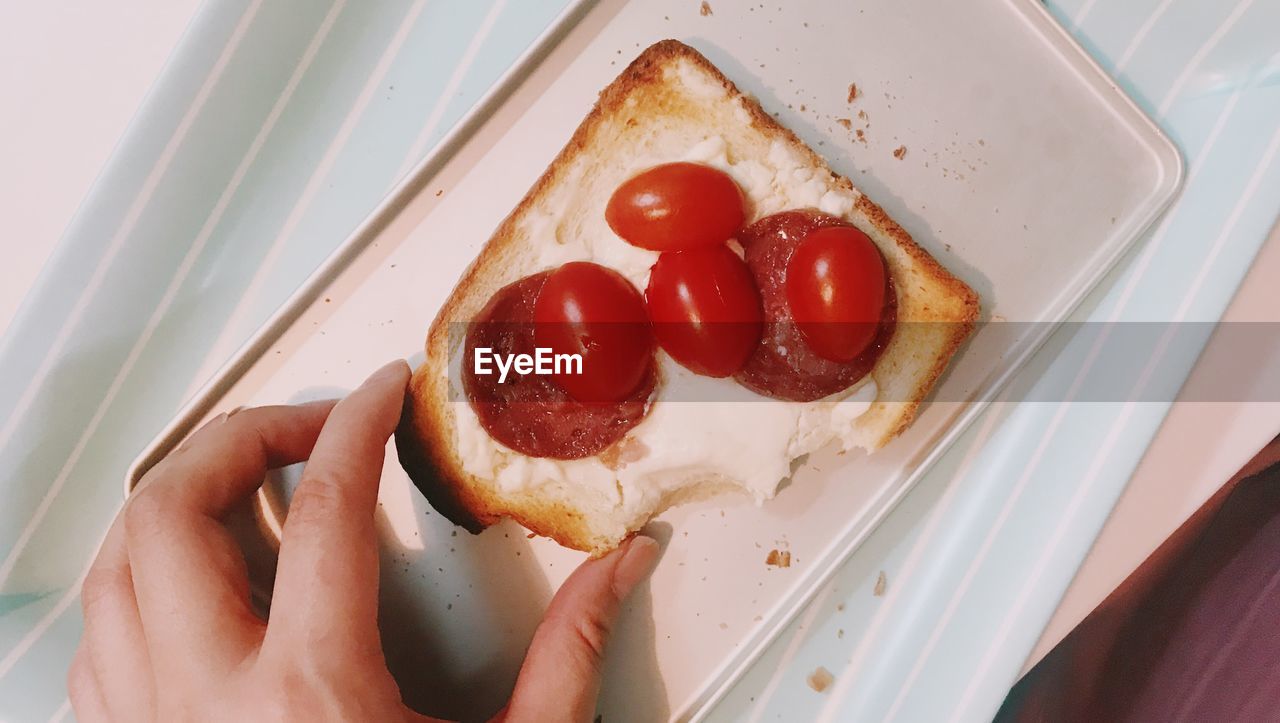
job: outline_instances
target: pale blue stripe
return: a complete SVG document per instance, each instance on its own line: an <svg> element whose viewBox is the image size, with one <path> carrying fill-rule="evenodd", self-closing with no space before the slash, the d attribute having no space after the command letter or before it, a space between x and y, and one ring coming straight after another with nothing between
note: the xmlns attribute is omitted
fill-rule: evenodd
<svg viewBox="0 0 1280 723"><path fill-rule="evenodd" d="M159 83L148 93L109 160L71 220L66 230L0 341L0 368L12 373L7 379L0 379L0 424L4 423L26 386L19 382L31 376L77 298L67 290L81 288L91 276L115 231L120 227L127 210L195 96L230 37L249 0L235 0L218 9L211 3L204 5L191 24L199 32L188 31L182 42L183 52L170 57L163 72L166 77L183 78L182 82Z"/></svg>
<svg viewBox="0 0 1280 723"><path fill-rule="evenodd" d="M164 372L199 365L265 250L410 3L350 3L344 10L191 272L158 332L123 385L100 433L92 438L5 587L0 623L0 650L6 653L57 603L67 584L78 576L120 501L119 472L177 406L191 381ZM7 553L83 428L60 421L68 412L86 421L102 396L241 157L218 153L217 148L246 148L293 67L263 59L299 56L329 4L265 3L192 131L105 281L100 296L76 330L72 353L58 368L0 462L0 486L6 501L0 508L0 549ZM378 90L281 260L278 294L255 305L252 328L319 262L378 201L489 4L454 0L430 0L387 76L385 92ZM61 702L62 672L78 637L79 612L73 605L0 682L0 719L28 719L27 713L51 714ZM567 0L508 4L437 128L431 142L437 141L564 8ZM53 336L43 296L71 304L95 262L87 255L82 266L54 264L32 299L39 316L27 313L11 327L9 352L0 356L0 408L9 411ZM156 86L167 112L150 116L144 123L176 122L190 102L169 87L193 89L224 43L225 29L234 26L243 4L212 1L195 24L200 41L183 47ZM154 160L138 150L145 139L129 136L98 186L120 190L118 197L96 195L85 208L128 206ZM84 237L109 238L113 228L83 225L91 217L84 212L61 246L78 252ZM48 682L18 700L7 693L30 688L32 681ZM39 430L66 428L66 435L37 435ZM201 21L217 32L202 35ZM162 274L138 273L145 269L166 269Z"/></svg>
<svg viewBox="0 0 1280 723"><path fill-rule="evenodd" d="M77 604L72 614L63 615L49 630L44 639L44 644L33 649L8 676L0 680L0 719L11 723L47 721L67 697L65 682L70 661L83 630L83 625Z"/></svg>
<svg viewBox="0 0 1280 723"><path fill-rule="evenodd" d="M212 147L247 147L292 68L259 64L251 55L254 48L294 48L299 55L311 37L326 6L312 20L279 4L265 3L208 102L207 109L225 105L243 112L239 115L204 112L191 127L188 146L179 151L132 234L110 266L98 296L74 330L72 345L57 363L0 461L0 489L22 489L21 496L5 505L0 530L0 551L7 555L43 493L71 453L80 434L50 435L47 430L65 428L67 411L80 415L79 424L84 424L103 399L107 389L168 284L171 276L231 175L240 158L200 150ZM177 300L163 330L190 334L201 329L191 326L198 311L209 311L198 268L186 292ZM58 531L58 544L84 550L100 536L101 530L75 525ZM49 347L28 335L40 335L40 324L17 321L13 330L15 346L43 353ZM178 337L166 343L161 335L151 347L161 353L177 351L200 341ZM152 425L140 425L131 436L125 432L121 454L143 443ZM67 579L78 564L67 558L56 563L69 566L66 571L39 566L42 578ZM164 375L147 375L138 379L148 391L133 401L150 402ZM74 500L80 492L102 486L92 474L65 489ZM74 298L82 289L78 280L57 278L57 293ZM6 371L0 385L23 388L28 378ZM125 412L112 431L127 431L139 417ZM170 413L179 401L173 398L162 408ZM47 485L30 484L30 480L45 480ZM211 241L209 249L216 250L219 243Z"/></svg>

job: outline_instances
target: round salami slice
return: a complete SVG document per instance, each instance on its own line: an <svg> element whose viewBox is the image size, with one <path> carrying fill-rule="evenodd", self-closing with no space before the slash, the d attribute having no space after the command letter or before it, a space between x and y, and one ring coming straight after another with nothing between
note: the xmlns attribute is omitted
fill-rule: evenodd
<svg viewBox="0 0 1280 723"><path fill-rule="evenodd" d="M764 330L758 346L734 378L744 386L762 395L790 401L813 401L847 389L869 374L894 333L896 318L896 298L891 278L886 276L885 306L875 340L861 355L847 363L834 362L819 356L805 343L789 309L785 292L786 269L795 248L810 232L823 227L852 225L841 219L813 210L791 210L764 217L742 231L739 240L745 252L745 260L759 287L765 318Z"/></svg>
<svg viewBox="0 0 1280 723"><path fill-rule="evenodd" d="M468 326L461 374L463 389L483 428L498 442L526 456L561 459L578 459L597 455L616 443L645 417L656 382L656 372L651 364L646 377L628 397L617 403L585 403L574 400L547 374L517 374L513 368L501 384L497 373L477 374L473 362L476 348L490 348L494 356L535 354L533 314L534 304L550 272L544 272L523 278L497 291L484 308Z"/></svg>

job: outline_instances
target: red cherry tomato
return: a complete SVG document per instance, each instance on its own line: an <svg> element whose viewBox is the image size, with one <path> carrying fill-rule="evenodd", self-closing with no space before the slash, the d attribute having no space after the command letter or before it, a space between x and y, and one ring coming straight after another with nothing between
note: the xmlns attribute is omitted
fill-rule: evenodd
<svg viewBox="0 0 1280 723"><path fill-rule="evenodd" d="M802 337L816 354L832 361L843 363L857 358L874 340L885 302L886 272L883 260L874 244L865 234L853 227L827 227L814 230L797 245L786 267L785 291L788 304Z"/></svg>
<svg viewBox="0 0 1280 723"><path fill-rule="evenodd" d="M679 363L698 374L714 377L728 376L742 367L760 339L763 317L761 299L753 277L745 262L726 246L722 245L662 254L652 269L645 297L657 342Z"/></svg>
<svg viewBox="0 0 1280 723"><path fill-rule="evenodd" d="M554 379L574 399L584 402L614 402L622 400L640 384L652 363L653 340L642 297L632 284L618 272L590 262L570 262L551 272L534 304L534 337L536 346L551 349L554 354L576 354L581 356L581 373L565 364Z"/></svg>
<svg viewBox="0 0 1280 723"><path fill-rule="evenodd" d="M605 211L606 220L615 233L634 246L656 251L669 251L721 244L734 235L745 219L742 194L729 174L709 166L687 162L676 162L653 167L624 182L610 198Z"/></svg>

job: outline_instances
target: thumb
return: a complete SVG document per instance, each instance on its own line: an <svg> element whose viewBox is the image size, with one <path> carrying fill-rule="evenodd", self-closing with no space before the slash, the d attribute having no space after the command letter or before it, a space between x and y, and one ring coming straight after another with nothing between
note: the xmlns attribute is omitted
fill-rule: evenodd
<svg viewBox="0 0 1280 723"><path fill-rule="evenodd" d="M510 721L539 721L544 720L591 721L595 709L605 645L622 603L636 586L651 573L658 555L658 544L650 537L636 536L605 557L583 563L565 582L555 596L535 634L519 675L505 718Z"/></svg>

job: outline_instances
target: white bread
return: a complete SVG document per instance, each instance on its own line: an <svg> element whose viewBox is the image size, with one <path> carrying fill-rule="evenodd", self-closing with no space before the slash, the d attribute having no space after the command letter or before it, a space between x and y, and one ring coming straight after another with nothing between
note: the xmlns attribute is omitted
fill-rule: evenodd
<svg viewBox="0 0 1280 723"><path fill-rule="evenodd" d="M733 159L770 159L776 175L747 190L750 220L794 206L798 197L844 217L870 236L884 256L896 290L898 329L871 374L878 388L877 400L842 433L845 445L877 450L909 425L923 399L971 329L978 314L978 296L916 244L902 228L750 98L741 94L707 59L684 44L669 39L647 48L601 95L596 106L521 203L497 229L438 314L427 336L425 361L413 376L396 442L402 465L439 512L474 533L506 516L566 546L600 555L614 548L656 514L675 503L736 487L741 481L708 471L693 471L644 494L633 493L621 504L622 483L590 484L573 476L532 480L535 484L501 485L494 474L468 472L459 425L468 426L471 411L450 388L448 368L459 339L450 337L450 324L471 320L498 289L520 278L580 255L581 244L608 234L602 214L609 195L625 178L654 163L685 159L707 149ZM602 263L647 268L645 257L627 257L633 251L618 240ZM521 456L502 447L503 465Z"/></svg>

